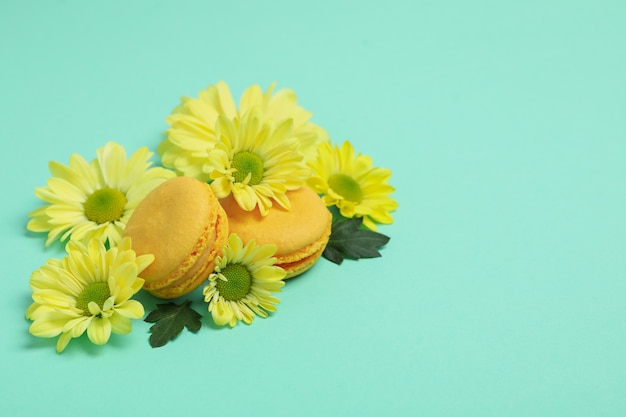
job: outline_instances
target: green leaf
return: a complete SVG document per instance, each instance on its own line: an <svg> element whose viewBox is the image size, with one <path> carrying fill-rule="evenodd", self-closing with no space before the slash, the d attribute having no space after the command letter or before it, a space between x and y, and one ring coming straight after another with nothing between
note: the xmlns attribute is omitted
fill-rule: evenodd
<svg viewBox="0 0 626 417"><path fill-rule="evenodd" d="M335 221L332 226L329 241L323 253L323 257L337 264L341 264L346 257L357 260L363 258L371 258L380 257L381 255L378 249L387 244L390 239L388 236L366 229L361 228L363 218L353 218L342 221Z"/></svg>
<svg viewBox="0 0 626 417"><path fill-rule="evenodd" d="M160 304L157 304L157 309L153 310L143 321L156 324L150 327L151 335L149 341L151 346L154 348L163 346L178 336L185 326L190 331L196 333L201 327L201 315L190 307L191 301L187 299L181 306L172 302Z"/></svg>

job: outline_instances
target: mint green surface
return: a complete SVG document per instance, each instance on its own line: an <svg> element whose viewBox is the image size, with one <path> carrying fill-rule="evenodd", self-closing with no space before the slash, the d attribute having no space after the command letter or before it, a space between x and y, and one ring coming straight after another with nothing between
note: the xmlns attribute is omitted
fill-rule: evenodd
<svg viewBox="0 0 626 417"><path fill-rule="evenodd" d="M0 133L3 143L1 248L3 252L0 354L0 411L5 416L489 416L622 416L626 414L626 8L624 1L280 1L107 1L0 1ZM102 348L75 339L61 356L54 352L55 341L31 337L23 314L30 302L29 278L48 258L63 256L62 244L44 249L44 236L26 232L26 214L41 204L32 191L49 179L48 160L66 163L73 152L90 159L109 139L123 144L130 153L145 145L155 150L166 127L165 118L183 95L193 96L219 79L227 82L237 97L250 84L292 88L315 122L327 129L336 144L349 139L358 151L373 157L375 165L392 169L399 207L393 225L379 228L392 239L380 258L334 265L322 259L311 271L287 283L276 314L232 329L215 328L207 315L200 333L185 333L163 349L148 346L149 324L138 320L131 335L114 337ZM193 293L195 309L206 312L200 293ZM140 296L149 311L157 301L147 295Z"/></svg>

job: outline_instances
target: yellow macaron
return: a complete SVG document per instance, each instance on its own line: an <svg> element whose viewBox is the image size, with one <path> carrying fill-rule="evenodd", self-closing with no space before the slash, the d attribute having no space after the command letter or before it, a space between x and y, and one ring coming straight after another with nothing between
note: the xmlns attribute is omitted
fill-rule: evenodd
<svg viewBox="0 0 626 417"><path fill-rule="evenodd" d="M189 293L199 287L213 270L215 257L219 255L228 238L228 221L225 213L208 184L190 177L177 177L164 182L147 195L138 206L127 223L124 235L130 237L133 250L138 254L152 254L156 259L139 276L145 280L144 288L155 296L168 299L176 298Z"/></svg>
<svg viewBox="0 0 626 417"><path fill-rule="evenodd" d="M272 206L266 216L262 216L258 210L248 211L242 210L232 196L219 200L228 217L229 233L236 233L245 244L252 239L259 245L272 244L277 247L276 257L277 261L276 265L282 267L287 273L286 278L290 278L300 274L312 267L322 254L330 236L332 220L332 215L318 195L308 187L304 186L298 189L286 192L291 204L291 210L286 210L276 205Z"/></svg>

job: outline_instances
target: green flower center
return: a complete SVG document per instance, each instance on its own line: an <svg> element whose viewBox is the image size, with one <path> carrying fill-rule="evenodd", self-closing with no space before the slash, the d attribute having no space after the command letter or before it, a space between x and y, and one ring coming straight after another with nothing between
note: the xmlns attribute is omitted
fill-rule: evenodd
<svg viewBox="0 0 626 417"><path fill-rule="evenodd" d="M227 278L227 282L218 278L216 281L216 286L221 296L228 301L236 301L242 299L249 293L252 282L252 277L246 266L239 264L229 264L220 272Z"/></svg>
<svg viewBox="0 0 626 417"><path fill-rule="evenodd" d="M260 183L263 178L264 169L263 160L257 155L248 151L244 151L234 154L231 166L236 169L233 175L236 182L243 183L248 174L252 174L248 185L256 185Z"/></svg>
<svg viewBox="0 0 626 417"><path fill-rule="evenodd" d="M91 315L88 307L89 303L93 301L102 309L105 302L111 295L108 283L104 282L96 282L85 287L78 296L76 302L76 307L81 310L87 315Z"/></svg>
<svg viewBox="0 0 626 417"><path fill-rule="evenodd" d="M127 200L123 193L113 188L106 187L96 191L89 196L84 204L85 215L89 220L99 224L116 221L120 219L123 215Z"/></svg>
<svg viewBox="0 0 626 417"><path fill-rule="evenodd" d="M345 199L352 202L359 203L361 202L363 197L363 193L361 188L357 181L351 177L344 174L338 173L331 176L328 180L328 184L333 191L340 195Z"/></svg>

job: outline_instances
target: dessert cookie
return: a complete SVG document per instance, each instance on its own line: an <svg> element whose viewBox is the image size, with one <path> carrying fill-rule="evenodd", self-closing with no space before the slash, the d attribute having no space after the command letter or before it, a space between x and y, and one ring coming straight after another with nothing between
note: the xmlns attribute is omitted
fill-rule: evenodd
<svg viewBox="0 0 626 417"><path fill-rule="evenodd" d="M219 255L228 238L228 221L225 213L208 184L190 177L177 177L164 182L145 197L135 210L127 224L124 235L130 237L133 250L138 254L153 254L156 260L139 275L145 280L144 289L157 297L170 299L182 296L199 287L213 270L215 257Z"/></svg>
<svg viewBox="0 0 626 417"><path fill-rule="evenodd" d="M319 196L309 188L304 186L298 189L286 192L291 204L291 210L286 210L279 206L274 205L266 216L261 216L258 210L246 211L240 208L232 196L219 200L228 216L229 231L238 235L245 244L253 238L258 245L273 244L277 246L276 256L278 265L287 271L286 279L300 274L310 268L318 260L326 246L331 232L332 216Z"/></svg>

